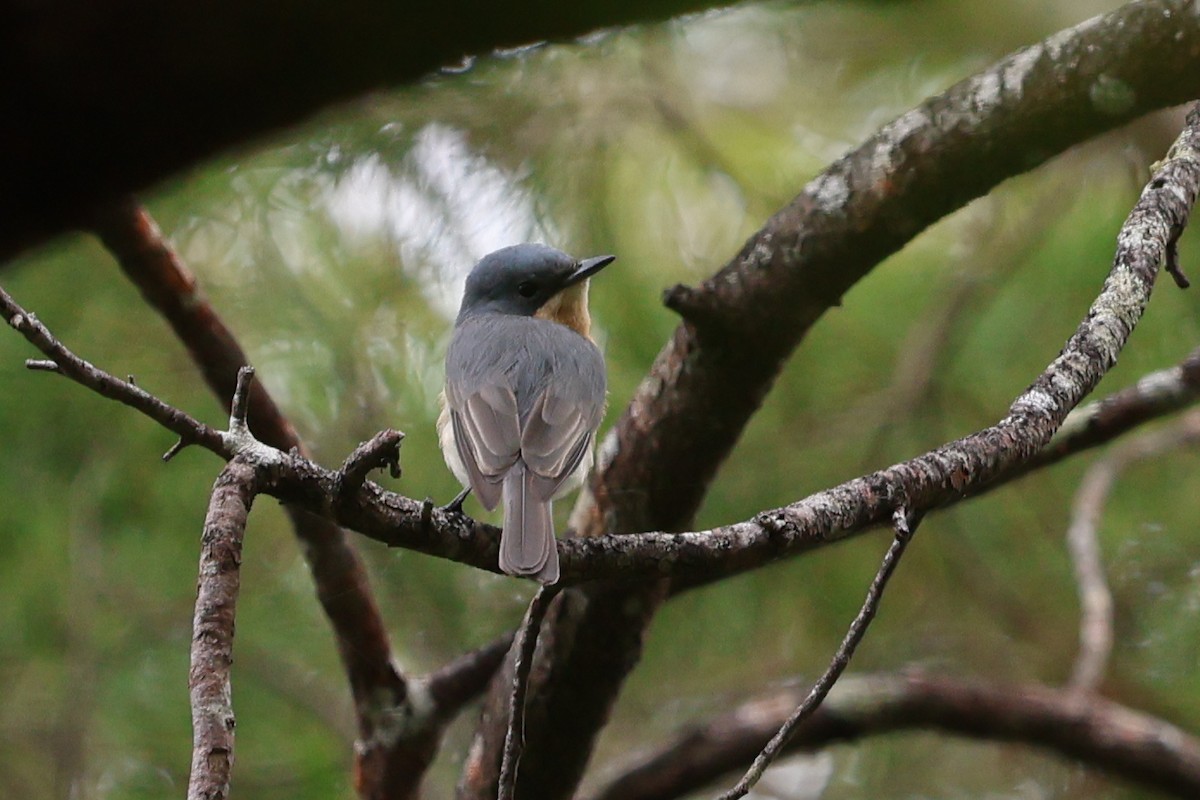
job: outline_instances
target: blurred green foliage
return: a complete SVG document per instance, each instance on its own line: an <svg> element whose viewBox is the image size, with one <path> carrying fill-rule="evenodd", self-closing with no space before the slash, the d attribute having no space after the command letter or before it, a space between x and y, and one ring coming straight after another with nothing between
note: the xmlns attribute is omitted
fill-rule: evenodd
<svg viewBox="0 0 1200 800"><path fill-rule="evenodd" d="M195 169L145 199L252 357L260 375L322 461L333 466L359 441L388 425L405 429L403 494L447 500L458 487L441 462L433 429L444 345L464 273L482 253L519 240L544 240L580 255L614 251L620 259L594 286L593 302L611 371L610 425L677 321L659 303L664 286L701 280L734 254L744 239L824 165L895 115L1013 49L1117 4L1108 2L762 4L495 57L328 113L306 126ZM182 793L191 752L186 679L198 535L217 460L195 449L161 465L173 437L136 415L53 376L24 371L25 341L0 335L0 498L5 536L0 541L0 796L142 799ZM1108 269L1115 233L1153 162L1173 136L1177 118L1161 115L1064 155L939 223L857 286L803 344L713 487L697 525L736 521L993 423L1073 331ZM1008 681L1064 681L1075 653L1077 604L1062 537L1083 458L927 520L853 668L880 671L912 666ZM675 599L661 612L596 758L595 781L624 756L777 680L811 678L823 667L858 605L885 542L876 534ZM258 798L349 797L351 707L329 631L284 516L264 497L247 534L234 675L238 736L236 791ZM1195 453L1183 452L1135 467L1118 488L1101 532L1118 608L1118 644L1105 693L1195 729L1200 719L1200 566L1196 546ZM30 255L1 274L6 288L79 354L215 424L225 418L179 346L93 239L77 235ZM1023 749L906 734L837 749L825 797L1136 797L1136 791ZM401 665L419 674L498 634L519 620L530 586L362 541ZM1163 286L1104 391L1179 360L1199 339L1194 297ZM430 797L448 797L473 721L470 712L453 727L428 785Z"/></svg>

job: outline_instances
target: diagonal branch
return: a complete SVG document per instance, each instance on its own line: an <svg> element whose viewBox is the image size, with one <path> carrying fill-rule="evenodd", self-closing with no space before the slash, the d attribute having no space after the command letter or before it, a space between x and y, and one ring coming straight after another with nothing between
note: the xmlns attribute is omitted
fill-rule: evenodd
<svg viewBox="0 0 1200 800"><path fill-rule="evenodd" d="M540 627L551 602L561 589L558 585L541 586L531 601L514 646L515 658L513 666L512 691L509 707L508 723L497 794L499 800L514 800L517 777L517 772L524 747L524 726L525 700Z"/></svg>
<svg viewBox="0 0 1200 800"><path fill-rule="evenodd" d="M1112 267L1103 289L1061 353L1011 406L1007 415L995 425L913 459L848 482L782 508L757 514L754 520L700 533L574 540L563 544L561 560L563 575L576 574L576 559L587 564L590 574L630 574L646 567L647 559L656 560L659 574L687 572L689 580L732 572L834 541L888 520L901 496L909 509L922 512L953 501L1014 471L1043 448L1073 407L1093 389L1118 356L1148 302L1158 268L1183 229L1200 189L1200 108L1193 108L1170 158L1160 164L1122 228Z"/></svg>
<svg viewBox="0 0 1200 800"><path fill-rule="evenodd" d="M1196 403L1200 396L1200 349L1195 349L1177 366L1145 375L1134 384L1101 400L1076 409L1068 417L1052 441L1020 470L1020 474L1054 464L1084 448L1102 445L1138 426Z"/></svg>

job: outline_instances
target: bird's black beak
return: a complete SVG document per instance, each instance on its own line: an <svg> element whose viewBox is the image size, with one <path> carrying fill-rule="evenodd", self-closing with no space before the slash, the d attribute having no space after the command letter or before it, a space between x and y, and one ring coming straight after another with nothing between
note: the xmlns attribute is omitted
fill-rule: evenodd
<svg viewBox="0 0 1200 800"><path fill-rule="evenodd" d="M582 260L568 276L564 284L564 288L581 282L591 277L617 258L613 255L605 255Z"/></svg>

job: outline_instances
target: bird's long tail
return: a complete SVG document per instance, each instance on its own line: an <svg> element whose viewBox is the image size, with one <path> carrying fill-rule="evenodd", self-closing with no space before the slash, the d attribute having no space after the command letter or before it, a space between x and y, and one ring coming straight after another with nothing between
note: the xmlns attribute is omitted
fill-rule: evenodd
<svg viewBox="0 0 1200 800"><path fill-rule="evenodd" d="M533 575L542 584L556 583L559 576L559 564L549 499L541 499L533 484L537 479L519 459L509 470L503 482L504 521L500 546L499 567L506 573L514 575Z"/></svg>

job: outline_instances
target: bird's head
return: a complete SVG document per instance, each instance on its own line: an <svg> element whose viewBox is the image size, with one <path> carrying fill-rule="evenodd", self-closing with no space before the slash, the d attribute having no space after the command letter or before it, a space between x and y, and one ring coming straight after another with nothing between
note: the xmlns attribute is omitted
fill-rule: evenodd
<svg viewBox="0 0 1200 800"><path fill-rule="evenodd" d="M608 255L578 260L558 250L542 244L520 244L501 249L486 256L477 263L468 276L458 319L460 323L471 316L488 313L545 318L571 327L589 337L590 321L587 306L588 279L614 260L615 256Z"/></svg>

